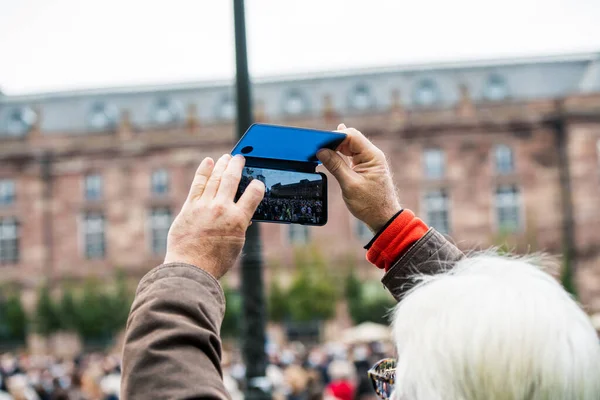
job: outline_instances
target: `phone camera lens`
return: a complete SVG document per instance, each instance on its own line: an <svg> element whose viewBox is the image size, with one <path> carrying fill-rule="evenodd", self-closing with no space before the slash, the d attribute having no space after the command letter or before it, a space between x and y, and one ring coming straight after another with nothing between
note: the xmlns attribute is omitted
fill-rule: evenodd
<svg viewBox="0 0 600 400"><path fill-rule="evenodd" d="M248 154L252 152L253 151L253 147L251 146L246 146L241 149L241 153L244 154Z"/></svg>

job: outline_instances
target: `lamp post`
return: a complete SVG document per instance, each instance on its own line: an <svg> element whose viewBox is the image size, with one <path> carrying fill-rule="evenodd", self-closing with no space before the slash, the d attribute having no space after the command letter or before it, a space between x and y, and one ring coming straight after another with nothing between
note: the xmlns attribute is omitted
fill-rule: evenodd
<svg viewBox="0 0 600 400"><path fill-rule="evenodd" d="M247 385L245 399L271 399L270 388L265 386L266 378L267 357L265 352L266 336L265 330L266 324L260 233L257 224L253 224L248 228L241 261L241 280L242 308L243 313L241 342L244 361L246 368L246 381ZM237 129L238 137L241 137L253 121L251 92L247 57L244 0L233 0L235 37Z"/></svg>

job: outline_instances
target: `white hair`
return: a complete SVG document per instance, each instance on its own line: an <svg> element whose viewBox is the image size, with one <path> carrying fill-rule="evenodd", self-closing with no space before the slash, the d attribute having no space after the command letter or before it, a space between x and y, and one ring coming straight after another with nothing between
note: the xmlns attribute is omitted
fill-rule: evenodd
<svg viewBox="0 0 600 400"><path fill-rule="evenodd" d="M422 277L420 282L399 304L394 313L393 329L398 355L395 398L413 400L526 400L545 400L558 399L600 400L600 346L598 337L588 317L553 277L533 264L531 259L508 258L490 255L478 255L461 261L449 272L431 277Z"/></svg>

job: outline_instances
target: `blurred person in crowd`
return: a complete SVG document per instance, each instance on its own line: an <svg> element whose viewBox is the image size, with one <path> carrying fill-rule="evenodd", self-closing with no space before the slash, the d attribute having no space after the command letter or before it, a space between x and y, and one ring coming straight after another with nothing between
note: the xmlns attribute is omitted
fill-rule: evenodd
<svg viewBox="0 0 600 400"><path fill-rule="evenodd" d="M71 380L68 395L69 400L92 400L83 392L82 387L81 377L78 372L74 372L71 376Z"/></svg>
<svg viewBox="0 0 600 400"><path fill-rule="evenodd" d="M394 394L397 399L416 400L503 398L507 400L528 399L570 399L597 400L600 396L600 345L589 320L558 284L550 285L551 278L524 262L517 262L523 269L499 280L504 265L510 271L516 262L506 258L466 260L464 254L434 229L430 229L409 210L401 208L385 155L359 132L341 125L338 129L348 135L336 151L324 149L316 155L341 186L343 197L350 212L369 227L375 236L367 246L367 259L385 272L382 281L400 305L396 313L394 332L400 357L397 370L393 360L384 360L369 371L377 393L384 399ZM264 183L254 179L236 203L234 198L245 161L241 156L224 155L216 163L210 158L204 159L198 168L187 199L169 231L165 262L146 275L140 282L128 321L123 357L122 398L228 398L221 377L219 328L224 314L224 295L217 281L233 266L241 251L251 218L264 195ZM558 318L553 315L555 309L539 307L540 292L555 298L549 304L559 307ZM534 280L543 281L529 293L514 283L519 279ZM496 296L488 296L468 284L478 280L486 281L486 287ZM449 315L460 315L462 324L451 323ZM430 368L428 363L440 361L441 365ZM484 335L497 329L504 334ZM483 272L488 264L491 272Z"/></svg>
<svg viewBox="0 0 600 400"><path fill-rule="evenodd" d="M72 361L49 356L4 355L0 371L4 379L6 391L16 398L44 400L57 400L61 399L74 400L113 400L118 398L120 376L119 367L119 360L113 356L106 356L95 353L89 353L81 356Z"/></svg>
<svg viewBox="0 0 600 400"><path fill-rule="evenodd" d="M376 360L372 360L370 357L370 349L365 345L362 344L357 346L353 350L353 361L357 376L357 381L356 397L359 399L367 399L372 398L374 393L371 381L368 376L368 372L370 368Z"/></svg>
<svg viewBox="0 0 600 400"><path fill-rule="evenodd" d="M29 384L25 375L21 374L15 374L8 378L8 382L7 385L8 389L8 393L16 400L41 400L37 394Z"/></svg>
<svg viewBox="0 0 600 400"><path fill-rule="evenodd" d="M305 369L298 365L289 365L284 372L284 379L286 387L286 400L308 400L308 385L309 377Z"/></svg>
<svg viewBox="0 0 600 400"><path fill-rule="evenodd" d="M349 361L343 360L335 360L329 365L328 372L331 381L327 386L325 392L326 398L336 400L353 400L355 397L356 384L355 386L355 373L354 366Z"/></svg>

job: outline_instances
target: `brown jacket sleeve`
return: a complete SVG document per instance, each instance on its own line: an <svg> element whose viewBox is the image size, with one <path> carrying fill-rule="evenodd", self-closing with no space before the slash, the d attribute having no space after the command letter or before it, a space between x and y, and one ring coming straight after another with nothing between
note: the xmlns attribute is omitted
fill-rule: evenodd
<svg viewBox="0 0 600 400"><path fill-rule="evenodd" d="M453 267L464 255L460 250L446 239L443 235L431 228L426 234L408 249L383 277L382 282L392 294L397 301L401 300L405 293L415 285L414 275L433 275L447 271Z"/></svg>
<svg viewBox="0 0 600 400"><path fill-rule="evenodd" d="M121 390L121 399L225 399L229 398L223 384L220 362L221 356L220 328L225 308L225 299L219 283L208 273L194 266L183 264L166 264L153 269L140 281L126 327Z"/></svg>

